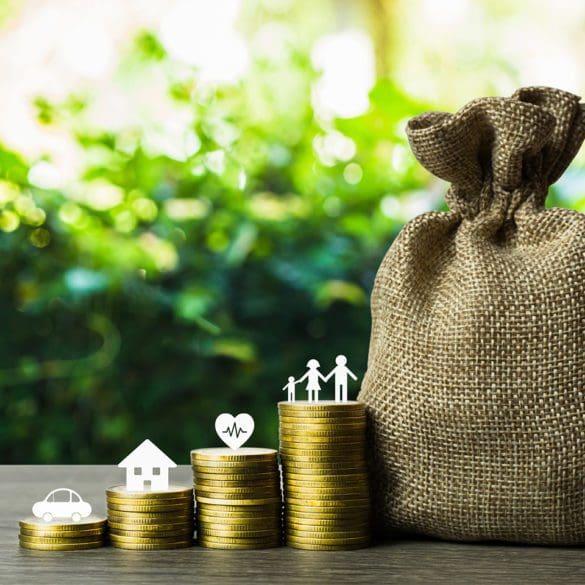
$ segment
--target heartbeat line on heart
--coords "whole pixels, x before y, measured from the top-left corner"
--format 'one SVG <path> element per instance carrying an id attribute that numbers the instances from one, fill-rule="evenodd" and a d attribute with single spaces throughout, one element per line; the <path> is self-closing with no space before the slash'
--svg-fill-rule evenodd
<path id="1" fill-rule="evenodd" d="M 226 429 L 222 431 L 223 434 L 227 433 L 230 437 L 234 435 L 235 433 L 236 438 L 239 438 L 240 433 L 241 434 L 245 434 L 248 432 L 241 428 L 242 427 L 237 427 L 235 421 L 231 427 L 227 427 Z"/>

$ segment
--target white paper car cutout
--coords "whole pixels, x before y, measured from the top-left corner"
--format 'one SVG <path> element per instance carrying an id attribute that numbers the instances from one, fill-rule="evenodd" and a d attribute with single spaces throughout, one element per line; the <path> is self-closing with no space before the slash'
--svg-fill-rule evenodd
<path id="1" fill-rule="evenodd" d="M 34 516 L 49 522 L 55 518 L 66 518 L 71 520 L 77 522 L 91 514 L 92 509 L 90 504 L 82 500 L 81 496 L 73 490 L 66 488 L 59 488 L 50 492 L 45 499 L 34 504 L 32 510 Z"/>

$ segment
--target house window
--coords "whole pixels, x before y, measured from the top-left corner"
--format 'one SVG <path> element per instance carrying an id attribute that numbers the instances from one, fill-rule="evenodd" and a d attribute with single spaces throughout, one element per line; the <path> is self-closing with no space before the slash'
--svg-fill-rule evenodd
<path id="1" fill-rule="evenodd" d="M 142 468 L 140 467 L 135 467 L 134 470 L 134 475 L 137 476 L 143 475 L 142 474 Z"/>
<path id="2" fill-rule="evenodd" d="M 152 470 L 152 474 L 156 476 L 160 475 L 160 467 L 154 467 Z"/>

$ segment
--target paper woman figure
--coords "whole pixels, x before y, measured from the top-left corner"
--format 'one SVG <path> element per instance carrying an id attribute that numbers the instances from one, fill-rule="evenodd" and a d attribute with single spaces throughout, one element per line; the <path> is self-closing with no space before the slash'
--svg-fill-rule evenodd
<path id="1" fill-rule="evenodd" d="M 296 382 L 300 383 L 307 379 L 308 381 L 306 389 L 308 394 L 308 402 L 318 402 L 319 399 L 318 394 L 321 389 L 319 382 L 320 378 L 325 383 L 326 379 L 319 370 L 320 364 L 315 358 L 308 361 L 307 365 L 308 371 Z"/>

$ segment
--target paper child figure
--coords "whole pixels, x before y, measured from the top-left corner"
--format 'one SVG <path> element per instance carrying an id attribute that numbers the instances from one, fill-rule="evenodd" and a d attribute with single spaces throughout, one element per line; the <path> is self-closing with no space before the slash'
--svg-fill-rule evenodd
<path id="1" fill-rule="evenodd" d="M 320 364 L 315 358 L 308 361 L 307 365 L 308 371 L 296 382 L 300 383 L 307 379 L 308 381 L 306 389 L 308 394 L 308 402 L 318 402 L 319 398 L 318 394 L 321 389 L 320 387 L 319 380 L 320 379 L 326 382 L 326 379 L 319 370 Z"/>
<path id="2" fill-rule="evenodd" d="M 288 381 L 288 382 L 283 388 L 283 390 L 288 390 L 288 402 L 295 402 L 295 387 L 297 382 L 294 378 L 293 376 L 289 376 Z"/>
<path id="3" fill-rule="evenodd" d="M 357 378 L 353 372 L 346 366 L 347 362 L 346 356 L 342 355 L 338 355 L 335 361 L 337 365 L 326 377 L 324 381 L 328 381 L 333 375 L 335 378 L 335 402 L 346 402 L 348 398 L 347 394 L 348 378 L 349 375 L 356 382 Z"/>

